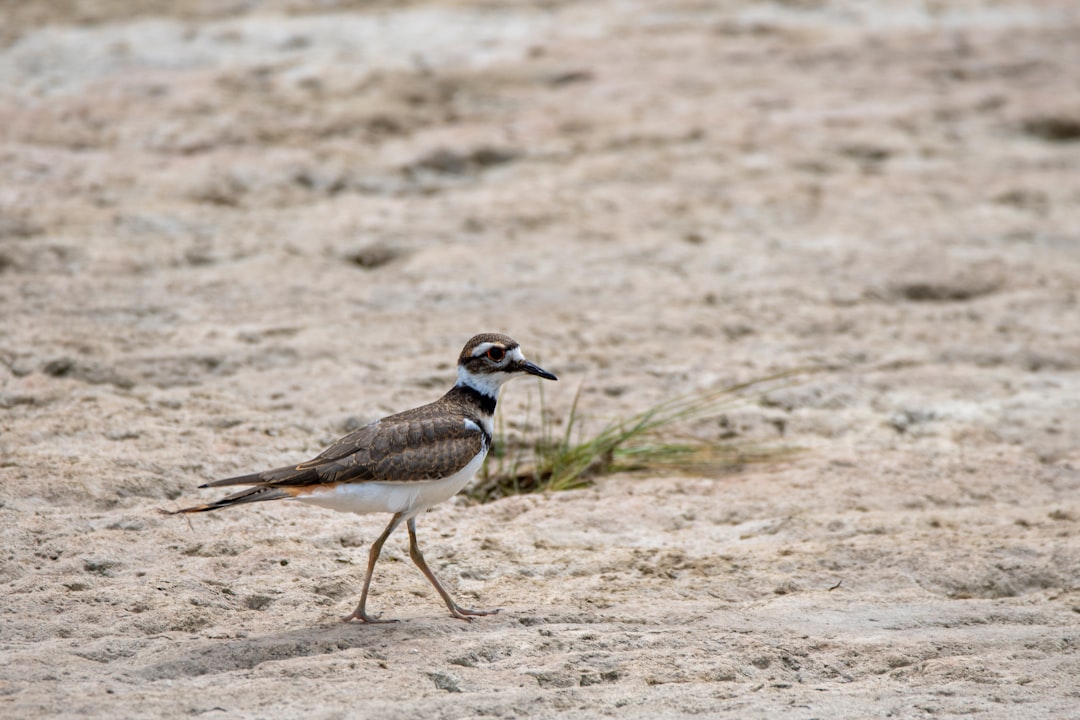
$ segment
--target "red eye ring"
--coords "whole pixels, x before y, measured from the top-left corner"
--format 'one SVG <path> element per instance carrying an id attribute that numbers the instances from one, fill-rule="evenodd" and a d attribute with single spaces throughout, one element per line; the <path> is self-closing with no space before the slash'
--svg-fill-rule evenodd
<path id="1" fill-rule="evenodd" d="M 486 356 L 491 360 L 495 362 L 500 362 L 504 359 L 505 355 L 505 349 L 498 347 L 492 347 L 487 351 Z"/>

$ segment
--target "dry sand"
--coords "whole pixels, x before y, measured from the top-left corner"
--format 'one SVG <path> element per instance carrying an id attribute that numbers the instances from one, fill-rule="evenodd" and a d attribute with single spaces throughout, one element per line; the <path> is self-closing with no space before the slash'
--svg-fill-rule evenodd
<path id="1" fill-rule="evenodd" d="M 0 714 L 4 717 L 419 718 L 504 717 L 1080 718 L 1080 12 L 1074 2 L 956 2 L 390 3 L 145 3 L 74 1 L 5 4 L 0 43 L 0 533 Z M 593 426 L 665 399 L 804 365 L 828 370 L 687 429 L 699 438 L 802 447 L 791 461 L 699 475 L 643 473 L 607 477 L 585 490 L 475 504 L 455 499 L 419 519 L 426 557 L 464 603 L 503 610 L 469 624 L 451 618 L 407 556 L 403 533 L 387 542 L 369 607 L 402 620 L 382 627 L 337 621 L 356 603 L 368 545 L 386 522 L 281 502 L 186 519 L 155 512 L 214 497 L 198 483 L 307 458 L 355 424 L 435 398 L 452 383 L 454 355 L 479 331 L 507 331 L 561 380 L 545 389 L 547 405 L 562 415 L 582 385 L 581 409 Z M 510 434 L 535 431 L 537 383 L 508 385 L 499 411 Z"/>

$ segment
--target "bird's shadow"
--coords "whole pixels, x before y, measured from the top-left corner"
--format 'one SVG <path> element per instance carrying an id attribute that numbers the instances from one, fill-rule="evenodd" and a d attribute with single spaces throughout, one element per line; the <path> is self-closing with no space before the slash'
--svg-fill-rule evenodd
<path id="1" fill-rule="evenodd" d="M 145 680 L 173 679 L 252 669 L 266 662 L 332 654 L 357 648 L 379 649 L 417 638 L 439 633 L 441 627 L 447 632 L 459 629 L 456 620 L 448 618 L 440 624 L 425 618 L 412 618 L 405 622 L 372 624 L 333 621 L 320 625 L 268 634 L 238 638 L 219 639 L 203 637 L 177 640 L 173 646 L 156 653 L 158 662 L 150 662 L 133 673 Z"/>

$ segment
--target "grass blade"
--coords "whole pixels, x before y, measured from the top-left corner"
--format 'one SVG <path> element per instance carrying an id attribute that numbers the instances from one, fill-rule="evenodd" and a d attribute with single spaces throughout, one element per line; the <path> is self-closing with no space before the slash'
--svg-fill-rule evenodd
<path id="1" fill-rule="evenodd" d="M 515 494 L 551 490 L 565 490 L 588 486 L 595 477 L 614 472 L 644 470 L 705 473 L 740 467 L 748 463 L 775 461 L 791 455 L 794 449 L 733 443 L 673 442 L 664 436 L 674 425 L 704 418 L 748 400 L 746 391 L 755 390 L 757 395 L 795 383 L 794 377 L 816 370 L 809 368 L 782 372 L 725 387 L 703 394 L 673 398 L 629 417 L 610 422 L 593 435 L 584 438 L 580 408 L 583 386 L 578 387 L 562 432 L 556 437 L 556 420 L 551 416 L 544 400 L 542 383 L 539 397 L 540 435 L 531 447 L 509 447 L 500 425 L 495 447 L 502 449 L 485 466 L 482 478 L 469 492 L 471 497 L 484 502 Z"/>

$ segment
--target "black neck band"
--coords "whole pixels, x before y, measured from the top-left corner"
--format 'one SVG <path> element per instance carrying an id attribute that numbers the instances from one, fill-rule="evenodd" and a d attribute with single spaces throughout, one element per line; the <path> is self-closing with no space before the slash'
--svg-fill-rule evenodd
<path id="1" fill-rule="evenodd" d="M 479 407 L 484 414 L 493 415 L 496 409 L 497 402 L 497 398 L 487 395 L 468 385 L 462 384 L 458 384 L 454 388 L 467 397 Z"/>

